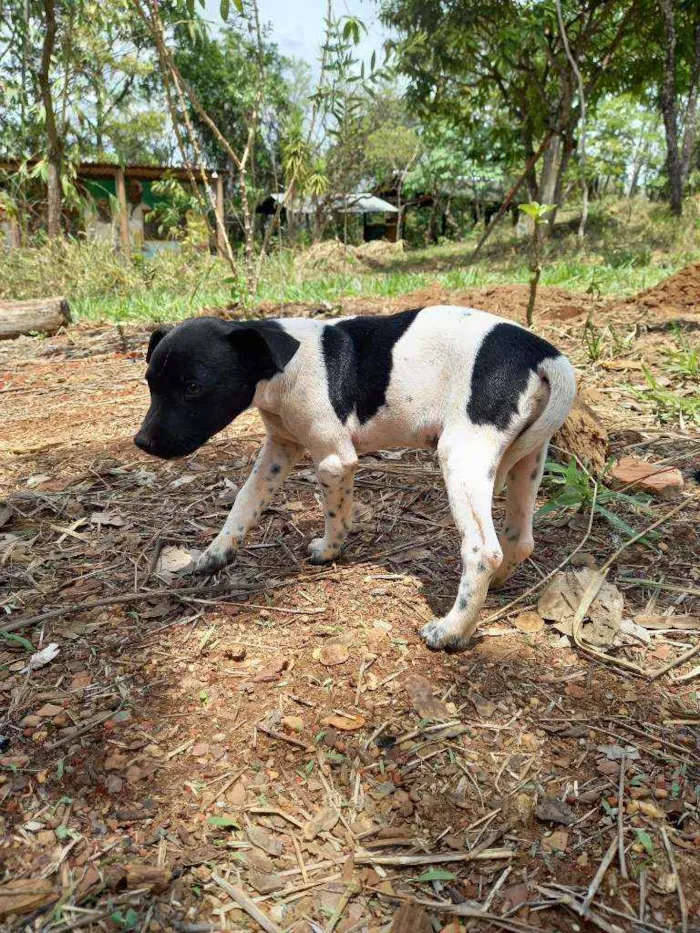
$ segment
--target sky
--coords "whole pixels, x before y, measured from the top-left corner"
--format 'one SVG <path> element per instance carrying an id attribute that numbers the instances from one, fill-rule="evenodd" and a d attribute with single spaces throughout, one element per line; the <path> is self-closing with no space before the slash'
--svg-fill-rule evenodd
<path id="1" fill-rule="evenodd" d="M 294 55 L 307 61 L 316 72 L 323 37 L 326 0 L 258 0 L 261 18 L 264 23 L 270 23 L 272 28 L 271 36 L 285 55 Z M 339 18 L 345 15 L 358 16 L 365 24 L 369 34 L 363 38 L 358 50 L 362 58 L 369 59 L 373 50 L 380 51 L 384 40 L 388 34 L 378 20 L 376 0 L 334 0 L 334 14 Z M 208 19 L 219 23 L 219 0 L 205 0 Z"/>

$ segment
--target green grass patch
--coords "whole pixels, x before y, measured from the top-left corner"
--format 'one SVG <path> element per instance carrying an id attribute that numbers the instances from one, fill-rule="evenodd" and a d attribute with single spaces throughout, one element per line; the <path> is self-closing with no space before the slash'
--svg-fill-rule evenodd
<path id="1" fill-rule="evenodd" d="M 244 314 L 263 301 L 274 304 L 298 303 L 338 305 L 346 297 L 394 298 L 431 286 L 457 291 L 475 287 L 528 282 L 528 242 L 515 237 L 512 228 L 504 221 L 475 264 L 470 261 L 477 237 L 474 232 L 461 242 L 407 250 L 374 270 L 355 264 L 340 272 L 302 267 L 290 249 L 274 253 L 266 260 L 257 292 L 242 305 L 240 290 L 223 261 L 186 241 L 179 252 L 165 251 L 152 258 L 127 262 L 105 242 L 67 241 L 31 248 L 0 251 L 0 300 L 66 295 L 77 318 L 115 322 L 180 320 L 206 309 L 217 309 L 236 304 Z M 584 247 L 575 236 L 571 222 L 559 224 L 543 252 L 542 285 L 604 297 L 626 297 L 654 285 L 692 261 L 700 261 L 700 209 L 689 200 L 682 222 L 670 218 L 662 206 L 639 202 L 594 206 Z"/>

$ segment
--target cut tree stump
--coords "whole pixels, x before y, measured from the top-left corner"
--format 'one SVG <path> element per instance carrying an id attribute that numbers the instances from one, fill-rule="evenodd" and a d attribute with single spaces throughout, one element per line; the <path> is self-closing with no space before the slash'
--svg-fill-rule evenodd
<path id="1" fill-rule="evenodd" d="M 581 397 L 577 395 L 573 406 L 565 422 L 552 439 L 552 445 L 565 452 L 564 456 L 568 460 L 568 455 L 575 455 L 595 477 L 603 472 L 608 457 L 608 434 L 595 412 L 585 403 Z"/>
<path id="2" fill-rule="evenodd" d="M 68 303 L 64 297 L 54 297 L 50 298 L 21 301 L 0 301 L 0 339 L 13 339 L 21 335 L 41 334 L 48 335 L 53 335 L 62 327 L 70 324 L 72 320 Z"/>

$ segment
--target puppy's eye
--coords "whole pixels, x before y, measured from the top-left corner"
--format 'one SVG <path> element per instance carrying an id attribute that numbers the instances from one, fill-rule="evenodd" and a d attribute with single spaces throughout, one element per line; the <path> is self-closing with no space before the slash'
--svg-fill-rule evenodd
<path id="1" fill-rule="evenodd" d="M 190 381 L 185 384 L 185 394 L 189 397 L 194 397 L 200 393 L 200 385 L 194 381 Z"/>

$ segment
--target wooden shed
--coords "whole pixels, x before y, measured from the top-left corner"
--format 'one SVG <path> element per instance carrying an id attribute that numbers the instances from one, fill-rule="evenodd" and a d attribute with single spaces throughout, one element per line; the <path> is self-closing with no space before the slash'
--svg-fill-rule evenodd
<path id="1" fill-rule="evenodd" d="M 92 207 L 85 218 L 85 232 L 89 236 L 110 241 L 126 251 L 140 251 L 151 253 L 164 248 L 171 248 L 177 244 L 160 236 L 156 224 L 149 220 L 148 214 L 163 198 L 154 193 L 153 184 L 166 178 L 173 178 L 187 185 L 191 177 L 189 169 L 181 166 L 122 165 L 86 162 L 77 165 L 76 180 L 80 189 L 90 196 Z M 219 217 L 224 221 L 224 179 L 228 171 L 204 170 L 205 182 L 211 187 Z M 0 216 L 0 243 L 3 238 L 10 247 L 18 244 L 18 236 L 10 216 Z M 19 170 L 22 163 L 18 160 L 0 160 L 0 173 L 11 175 Z M 202 173 L 196 169 L 191 172 L 198 181 Z M 29 168 L 38 163 L 30 160 L 27 164 Z"/>

